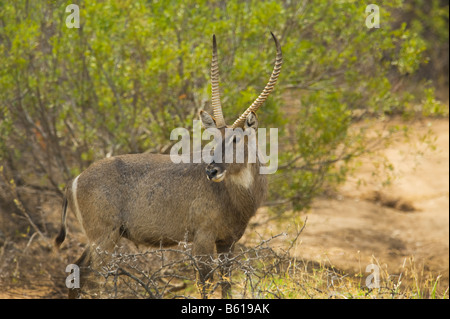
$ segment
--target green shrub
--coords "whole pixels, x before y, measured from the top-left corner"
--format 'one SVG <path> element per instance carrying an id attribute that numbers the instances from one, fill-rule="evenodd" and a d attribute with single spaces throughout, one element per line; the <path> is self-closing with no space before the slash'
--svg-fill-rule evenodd
<path id="1" fill-rule="evenodd" d="M 380 29 L 368 29 L 365 24 L 365 1 L 192 1 L 188 4 L 182 1 L 79 1 L 81 28 L 67 28 L 65 8 L 71 1 L 0 1 L 0 160 L 13 178 L 20 184 L 51 188 L 59 193 L 67 181 L 96 160 L 109 155 L 140 152 L 168 152 L 170 131 L 177 126 L 190 127 L 200 108 L 209 108 L 210 91 L 209 74 L 212 33 L 218 37 L 222 99 L 225 115 L 230 123 L 258 96 L 271 72 L 275 52 L 269 31 L 275 32 L 281 40 L 284 58 L 284 68 L 276 89 L 259 114 L 264 127 L 280 127 L 280 168 L 278 174 L 271 176 L 271 199 L 287 199 L 301 209 L 328 184 L 344 180 L 349 160 L 363 153 L 366 148 L 364 131 L 349 135 L 349 125 L 365 117 L 409 112 L 414 101 L 425 101 L 424 115 L 441 114 L 442 105 L 436 101 L 430 88 L 404 93 L 393 88 L 413 73 L 425 62 L 426 41 L 421 37 L 416 24 L 412 30 L 406 23 L 394 28 L 395 17 L 391 13 L 404 7 L 401 1 L 380 1 Z M 296 91 L 294 104 L 282 98 L 284 93 Z M 284 113 L 288 109 L 292 110 L 289 116 Z"/>

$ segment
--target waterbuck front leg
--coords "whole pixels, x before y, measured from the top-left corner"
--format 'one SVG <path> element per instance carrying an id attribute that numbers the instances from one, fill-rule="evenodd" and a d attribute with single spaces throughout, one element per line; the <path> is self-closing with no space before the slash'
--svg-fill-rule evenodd
<path id="1" fill-rule="evenodd" d="M 199 231 L 195 236 L 193 244 L 194 254 L 196 261 L 199 274 L 199 282 L 200 290 L 202 298 L 206 299 L 211 286 L 213 278 L 212 256 L 214 255 L 214 244 L 215 242 L 213 234 L 207 231 Z"/>
<path id="2" fill-rule="evenodd" d="M 222 299 L 232 298 L 231 289 L 231 264 L 230 260 L 232 257 L 234 246 L 234 242 L 229 242 L 219 241 L 216 242 L 216 246 L 218 257 L 220 264 L 220 269 L 222 293 Z"/>

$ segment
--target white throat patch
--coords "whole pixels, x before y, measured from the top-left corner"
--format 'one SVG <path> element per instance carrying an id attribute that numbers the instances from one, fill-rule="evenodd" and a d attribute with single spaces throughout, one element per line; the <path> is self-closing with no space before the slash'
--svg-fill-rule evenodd
<path id="1" fill-rule="evenodd" d="M 229 177 L 232 182 L 246 189 L 248 189 L 252 186 L 253 182 L 252 168 L 248 165 L 246 165 L 248 166 L 244 169 L 238 174 L 233 175 Z"/>

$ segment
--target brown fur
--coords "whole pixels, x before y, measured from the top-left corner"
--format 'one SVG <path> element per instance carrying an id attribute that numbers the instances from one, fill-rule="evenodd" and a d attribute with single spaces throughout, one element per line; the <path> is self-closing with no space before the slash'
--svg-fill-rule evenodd
<path id="1" fill-rule="evenodd" d="M 264 200 L 267 190 L 266 176 L 258 174 L 260 163 L 221 164 L 222 168 L 227 170 L 227 176 L 221 183 L 208 180 L 205 171 L 208 165 L 204 163 L 195 164 L 173 163 L 168 155 L 146 154 L 132 154 L 112 157 L 101 160 L 93 164 L 78 176 L 76 194 L 81 223 L 90 244 L 105 250 L 111 250 L 123 236 L 135 243 L 150 246 L 170 245 L 186 240 L 193 243 L 195 255 L 212 256 L 216 246 L 218 254 L 230 254 L 234 243 L 240 239 L 244 232 L 250 219 Z M 247 189 L 233 179 L 245 169 L 249 169 L 252 176 L 252 182 Z M 76 212 L 74 193 L 70 182 L 66 192 L 68 204 L 72 211 Z M 79 261 L 84 266 L 95 265 L 94 257 L 88 250 Z M 57 238 L 57 245 L 61 244 L 65 236 L 65 209 L 63 209 L 63 224 L 60 234 Z M 209 270 L 206 266 L 200 274 L 202 281 L 209 279 Z M 229 293 L 229 287 L 224 287 L 224 297 Z M 249 118 L 255 114 L 251 113 Z"/>

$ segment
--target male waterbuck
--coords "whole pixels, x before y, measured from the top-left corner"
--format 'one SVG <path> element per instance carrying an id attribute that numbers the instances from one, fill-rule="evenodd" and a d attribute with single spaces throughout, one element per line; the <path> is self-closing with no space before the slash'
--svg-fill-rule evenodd
<path id="1" fill-rule="evenodd" d="M 232 252 L 234 244 L 241 238 L 250 219 L 264 200 L 267 190 L 266 176 L 261 174 L 259 169 L 262 164 L 257 156 L 256 162 L 248 162 L 247 151 L 243 163 L 219 161 L 196 163 L 174 163 L 169 155 L 155 154 L 133 154 L 110 157 L 96 162 L 78 176 L 67 186 L 63 206 L 61 230 L 55 241 L 58 248 L 66 237 L 66 214 L 68 206 L 74 212 L 82 227 L 89 243 L 80 258 L 75 263 L 81 268 L 80 280 L 82 285 L 85 271 L 90 266 L 95 267 L 95 247 L 110 252 L 122 237 L 135 243 L 150 246 L 172 245 L 184 241 L 192 242 L 194 255 L 205 260 L 212 257 L 216 248 L 218 258 L 225 260 Z M 216 41 L 213 35 L 213 49 L 211 71 L 213 116 L 200 110 L 200 118 L 205 128 L 216 128 L 221 132 L 222 145 L 244 143 L 244 150 L 248 143 L 248 139 L 226 139 L 225 128 L 242 128 L 245 133 L 256 134 L 258 124 L 255 112 L 264 102 L 272 90 L 280 73 L 282 62 L 281 47 L 276 37 L 272 34 L 276 47 L 276 59 L 274 69 L 264 90 L 246 111 L 230 126 L 226 125 L 222 111 L 219 92 L 219 76 Z M 199 277 L 203 283 L 212 277 L 211 268 L 205 265 L 200 268 Z M 229 281 L 222 284 L 222 297 L 229 297 L 230 289 Z M 78 297 L 78 289 L 69 289 L 69 297 Z M 222 267 L 222 275 L 227 271 L 226 267 Z"/>

